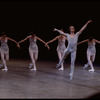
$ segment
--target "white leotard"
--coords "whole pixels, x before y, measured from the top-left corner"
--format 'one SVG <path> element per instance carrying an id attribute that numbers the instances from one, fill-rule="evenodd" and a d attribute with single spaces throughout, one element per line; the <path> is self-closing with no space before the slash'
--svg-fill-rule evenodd
<path id="1" fill-rule="evenodd" d="M 6 41 L 1 40 L 1 50 L 0 51 L 5 54 L 8 54 L 9 52 L 9 48 L 7 43 L 7 39 L 4 40 Z"/>
<path id="2" fill-rule="evenodd" d="M 93 43 L 88 42 L 87 54 L 94 55 L 92 54 L 96 53 L 95 43 L 96 44 L 95 42 Z"/>
<path id="3" fill-rule="evenodd" d="M 34 38 L 29 38 L 30 45 L 29 46 L 29 52 L 38 52 L 38 47 L 36 43 L 37 39 L 36 38 L 32 39 Z"/>
<path id="4" fill-rule="evenodd" d="M 66 34 L 67 40 L 68 38 L 68 43 L 67 50 L 71 52 L 75 51 L 77 48 L 77 43 L 79 35 L 78 33 L 78 31 L 72 39 L 69 34 Z"/>
<path id="5" fill-rule="evenodd" d="M 66 49 L 65 42 L 67 40 L 63 39 L 63 40 L 59 38 L 58 37 L 58 42 L 57 51 L 61 51 L 59 52 L 64 53 L 65 49 Z"/>

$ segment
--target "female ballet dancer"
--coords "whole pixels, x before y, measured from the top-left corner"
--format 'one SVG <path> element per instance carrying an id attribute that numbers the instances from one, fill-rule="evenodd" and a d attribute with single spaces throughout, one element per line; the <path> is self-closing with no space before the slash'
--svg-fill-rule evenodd
<path id="1" fill-rule="evenodd" d="M 53 42 L 57 40 L 58 40 L 57 52 L 59 60 L 60 61 L 61 60 L 63 55 L 66 48 L 65 43 L 67 39 L 64 35 L 62 35 L 62 34 L 58 36 L 51 40 L 46 43 L 48 46 L 48 44 Z M 64 70 L 63 63 L 61 64 L 61 68 L 57 69 L 60 70 Z M 63 31 L 63 30 L 62 29 L 62 31 Z"/>
<path id="2" fill-rule="evenodd" d="M 87 40 L 84 40 L 78 43 L 77 45 L 84 43 L 88 42 L 86 43 L 88 43 L 87 53 L 87 57 L 88 63 L 86 64 L 85 65 L 83 68 L 87 68 L 89 66 L 92 68 L 88 71 L 94 71 L 93 63 L 95 59 L 96 51 L 96 46 L 95 48 L 96 43 L 99 43 L 100 45 L 100 41 L 97 40 L 90 36 Z"/>
<path id="3" fill-rule="evenodd" d="M 70 34 L 66 33 L 65 33 L 62 31 L 55 28 L 54 27 L 54 31 L 57 31 L 61 34 L 67 37 L 68 41 L 68 45 L 66 51 L 65 49 L 64 54 L 62 58 L 59 63 L 58 65 L 57 63 L 57 67 L 59 67 L 61 65 L 68 54 L 71 54 L 71 67 L 70 80 L 72 80 L 73 76 L 74 69 L 74 65 L 76 57 L 77 45 L 78 38 L 79 36 L 87 26 L 87 25 L 93 21 L 89 20 L 75 35 L 74 31 L 75 33 L 75 27 L 74 26 L 70 26 L 69 28 Z"/>
<path id="4" fill-rule="evenodd" d="M 29 47 L 29 52 L 32 63 L 31 65 L 31 62 L 29 67 L 31 70 L 35 70 L 36 71 L 37 70 L 36 65 L 37 64 L 35 64 L 38 57 L 38 47 L 36 43 L 37 41 L 38 40 L 45 44 L 46 45 L 49 50 L 49 46 L 47 45 L 46 44 L 46 42 L 45 42 L 34 34 L 35 33 L 31 32 L 31 35 L 28 36 L 24 39 L 17 43 L 21 43 L 29 39 L 30 44 Z M 33 69 L 32 67 L 33 65 Z"/>
<path id="5" fill-rule="evenodd" d="M 5 32 L 2 32 L 2 36 L 0 37 L 1 45 L 0 50 L 2 63 L 4 67 L 5 68 L 1 70 L 7 71 L 8 70 L 6 62 L 7 61 L 9 60 L 9 50 L 8 43 L 7 45 L 8 40 L 12 41 L 17 44 L 15 45 L 18 47 L 20 47 L 18 43 L 13 39 L 10 38 L 6 36 Z M 6 56 L 6 61 L 5 59 Z"/>

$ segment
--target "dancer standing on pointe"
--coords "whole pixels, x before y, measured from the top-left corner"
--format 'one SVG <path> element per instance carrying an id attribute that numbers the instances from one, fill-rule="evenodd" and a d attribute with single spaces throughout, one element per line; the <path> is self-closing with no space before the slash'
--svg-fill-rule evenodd
<path id="1" fill-rule="evenodd" d="M 92 68 L 88 71 L 92 71 L 93 73 L 94 70 L 93 63 L 95 59 L 96 51 L 96 46 L 95 48 L 96 43 L 99 43 L 100 45 L 100 41 L 99 41 L 95 39 L 91 36 L 86 40 L 84 40 L 78 43 L 78 45 L 84 43 L 88 42 L 86 43 L 88 43 L 87 54 L 87 58 L 88 62 L 89 63 L 85 64 L 83 68 L 87 68 L 89 66 Z"/>
<path id="2" fill-rule="evenodd" d="M 64 52 L 66 48 L 65 43 L 67 39 L 64 35 L 62 35 L 62 34 L 58 36 L 51 40 L 47 42 L 47 46 L 50 42 L 51 43 L 57 40 L 58 40 L 57 52 L 59 60 L 60 61 L 62 59 Z M 62 62 L 61 66 L 62 67 L 57 70 L 64 70 L 64 67 Z M 63 30 L 62 29 L 62 31 L 63 31 Z"/>
<path id="3" fill-rule="evenodd" d="M 1 70 L 7 71 L 8 70 L 6 62 L 7 61 L 9 60 L 9 50 L 8 43 L 7 45 L 8 40 L 13 41 L 15 44 L 16 42 L 17 47 L 21 48 L 20 47 L 19 44 L 14 40 L 6 36 L 5 32 L 2 32 L 2 36 L 0 37 L 1 45 L 0 51 L 1 53 L 1 57 L 2 63 L 4 67 L 5 68 Z M 6 56 L 6 61 L 5 59 Z"/>
<path id="4" fill-rule="evenodd" d="M 36 62 L 38 58 L 38 47 L 36 43 L 37 41 L 38 40 L 45 44 L 46 46 L 46 42 L 45 42 L 34 34 L 35 33 L 31 32 L 31 35 L 28 36 L 24 39 L 17 43 L 21 43 L 29 39 L 30 44 L 29 47 L 29 52 L 32 63 L 32 65 L 31 63 L 29 67 L 31 70 L 35 70 L 36 71 L 37 70 L 36 66 Z M 47 45 L 48 50 L 49 48 L 49 46 Z M 32 67 L 33 65 L 33 69 Z"/>
<path id="5" fill-rule="evenodd" d="M 65 49 L 64 54 L 62 58 L 57 66 L 58 67 L 61 65 L 68 54 L 71 54 L 71 67 L 70 80 L 72 80 L 73 76 L 74 69 L 74 65 L 76 57 L 77 45 L 78 38 L 79 36 L 87 26 L 87 25 L 93 21 L 89 20 L 75 35 L 74 31 L 75 33 L 75 27 L 74 26 L 70 26 L 69 28 L 70 34 L 66 33 L 65 33 L 62 31 L 55 28 L 54 27 L 54 31 L 57 31 L 61 34 L 67 37 L 68 41 L 68 45 L 66 51 Z"/>

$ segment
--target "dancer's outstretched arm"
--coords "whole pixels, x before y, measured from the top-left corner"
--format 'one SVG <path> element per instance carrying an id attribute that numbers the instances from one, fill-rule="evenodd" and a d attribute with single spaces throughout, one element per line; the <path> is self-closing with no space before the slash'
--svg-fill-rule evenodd
<path id="1" fill-rule="evenodd" d="M 17 44 L 17 42 L 15 40 L 8 37 L 7 38 L 8 40 L 12 41 Z"/>
<path id="2" fill-rule="evenodd" d="M 95 42 L 96 42 L 100 44 L 100 41 L 99 41 L 95 39 L 94 38 Z"/>
<path id="3" fill-rule="evenodd" d="M 11 38 L 7 37 L 7 39 L 15 43 L 16 43 L 17 47 L 21 48 L 20 47 L 20 46 L 18 42 Z"/>
<path id="4" fill-rule="evenodd" d="M 30 38 L 31 38 L 31 36 L 27 36 L 26 38 L 18 42 L 19 43 L 20 43 L 24 42 Z"/>
<path id="5" fill-rule="evenodd" d="M 90 41 L 88 39 L 86 40 L 84 40 L 78 43 L 77 44 L 77 45 Z"/>
<path id="6" fill-rule="evenodd" d="M 66 36 L 66 33 L 65 33 L 61 30 L 54 28 L 54 31 L 56 31 L 65 36 Z"/>
<path id="7" fill-rule="evenodd" d="M 36 36 L 37 39 L 43 43 L 46 44 L 46 42 L 41 39 L 40 38 Z"/>
<path id="8" fill-rule="evenodd" d="M 47 45 L 46 44 L 46 42 L 41 39 L 40 38 L 36 36 L 37 40 L 41 41 L 43 43 L 47 46 L 48 50 L 49 49 L 51 48 Z"/>
<path id="9" fill-rule="evenodd" d="M 47 44 L 51 43 L 57 40 L 60 36 L 59 36 L 55 37 L 55 38 L 51 40 L 46 43 Z"/>
<path id="10" fill-rule="evenodd" d="M 84 31 L 88 24 L 92 22 L 92 20 L 90 20 L 79 30 L 78 34 L 79 32 L 79 35 Z"/>

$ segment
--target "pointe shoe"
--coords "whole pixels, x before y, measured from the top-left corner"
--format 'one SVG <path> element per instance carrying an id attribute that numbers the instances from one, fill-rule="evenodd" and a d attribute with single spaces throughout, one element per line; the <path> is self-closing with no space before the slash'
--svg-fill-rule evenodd
<path id="1" fill-rule="evenodd" d="M 31 63 L 30 62 L 29 69 L 31 69 L 33 64 Z"/>
<path id="2" fill-rule="evenodd" d="M 86 63 L 83 68 L 84 69 L 88 67 L 88 65 Z"/>
<path id="3" fill-rule="evenodd" d="M 33 70 L 36 71 L 38 69 L 35 68 L 33 68 L 29 70 Z"/>
<path id="4" fill-rule="evenodd" d="M 71 73 L 68 75 L 70 76 L 70 80 L 74 79 L 73 78 L 73 74 Z"/>
<path id="5" fill-rule="evenodd" d="M 62 68 L 57 69 L 59 70 L 64 70 L 63 66 Z"/>
<path id="6" fill-rule="evenodd" d="M 94 69 L 89 69 L 91 70 L 87 70 L 90 71 L 94 72 Z"/>
<path id="7" fill-rule="evenodd" d="M 59 68 L 60 65 L 58 64 L 57 63 L 56 68 Z"/>
<path id="8" fill-rule="evenodd" d="M 2 69 L 2 71 L 7 71 L 8 70 L 7 66 L 6 68 Z"/>

